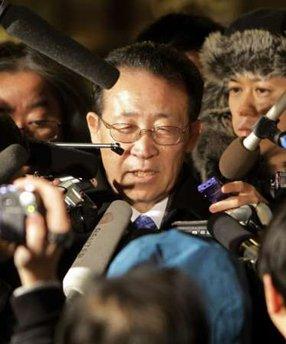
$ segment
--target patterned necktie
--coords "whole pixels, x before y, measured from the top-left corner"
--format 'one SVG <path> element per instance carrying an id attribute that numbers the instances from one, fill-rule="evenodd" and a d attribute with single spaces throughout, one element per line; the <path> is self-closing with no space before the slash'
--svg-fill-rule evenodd
<path id="1" fill-rule="evenodd" d="M 156 230 L 157 228 L 157 227 L 154 221 L 149 216 L 143 215 L 139 215 L 133 223 L 136 229 L 141 229 Z"/>

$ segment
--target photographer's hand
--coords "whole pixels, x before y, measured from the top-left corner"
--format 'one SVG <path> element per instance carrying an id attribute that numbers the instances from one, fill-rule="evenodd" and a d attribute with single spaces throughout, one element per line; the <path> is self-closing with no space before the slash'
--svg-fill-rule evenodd
<path id="1" fill-rule="evenodd" d="M 215 213 L 237 208 L 244 205 L 250 205 L 257 204 L 261 202 L 268 203 L 262 195 L 257 191 L 255 187 L 245 182 L 239 181 L 230 182 L 223 185 L 221 189 L 223 193 L 231 193 L 232 195 L 224 200 L 214 203 L 209 208 L 210 212 Z"/>
<path id="2" fill-rule="evenodd" d="M 28 177 L 27 178 L 19 179 L 14 182 L 17 187 L 24 188 L 27 184 L 33 186 L 35 190 L 42 200 L 46 212 L 44 216 L 38 213 L 28 216 L 26 220 L 26 244 L 17 247 L 14 256 L 14 261 L 20 276 L 21 280 L 23 286 L 30 287 L 40 282 L 43 282 L 56 280 L 56 274 L 57 266 L 61 250 L 57 244 L 49 241 L 49 233 L 62 234 L 68 233 L 70 229 L 70 223 L 64 202 L 62 193 L 55 187 L 48 182 L 40 178 Z"/>

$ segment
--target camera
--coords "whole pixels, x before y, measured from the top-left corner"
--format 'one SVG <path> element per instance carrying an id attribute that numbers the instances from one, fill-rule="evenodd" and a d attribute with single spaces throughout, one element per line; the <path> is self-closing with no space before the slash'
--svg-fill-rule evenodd
<path id="1" fill-rule="evenodd" d="M 25 242 L 25 220 L 27 215 L 35 213 L 39 210 L 39 203 L 38 199 L 36 195 L 33 191 L 33 186 L 29 190 L 29 186 L 26 187 L 24 191 L 17 188 L 13 185 L 2 185 L 0 188 L 0 239 L 10 242 L 21 244 Z"/>
<path id="2" fill-rule="evenodd" d="M 228 195 L 223 193 L 222 194 L 221 188 L 223 184 L 222 183 L 219 179 L 214 176 L 202 183 L 197 187 L 197 190 L 201 193 L 204 198 L 208 199 L 210 203 L 215 203 L 228 197 Z"/>

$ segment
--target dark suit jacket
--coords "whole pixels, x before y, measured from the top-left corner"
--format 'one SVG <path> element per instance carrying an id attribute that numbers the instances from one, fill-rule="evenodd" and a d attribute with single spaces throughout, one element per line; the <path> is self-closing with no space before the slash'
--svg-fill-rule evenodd
<path id="1" fill-rule="evenodd" d="M 170 195 L 165 213 L 160 227 L 157 231 L 151 230 L 135 230 L 131 222 L 119 246 L 119 250 L 127 244 L 127 243 L 136 238 L 143 235 L 161 232 L 170 229 L 174 221 L 183 221 L 204 220 L 209 217 L 209 213 L 208 209 L 209 205 L 205 199 L 200 194 L 197 190 L 197 186 L 199 183 L 195 180 L 191 166 L 185 163 L 182 169 L 177 182 Z M 97 175 L 98 186 L 90 195 L 99 207 L 96 222 L 98 222 L 111 202 L 117 199 L 121 199 L 120 195 L 114 193 L 109 185 L 105 176 L 102 172 L 104 168 L 100 168 L 98 176 Z"/>

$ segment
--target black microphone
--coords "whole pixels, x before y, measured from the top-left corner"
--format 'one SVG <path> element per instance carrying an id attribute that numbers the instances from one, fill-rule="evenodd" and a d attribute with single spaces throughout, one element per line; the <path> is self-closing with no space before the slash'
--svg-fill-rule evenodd
<path id="1" fill-rule="evenodd" d="M 28 153 L 29 158 L 24 162 L 35 170 L 36 170 L 43 175 L 56 175 L 67 174 L 88 179 L 93 178 L 97 173 L 99 157 L 94 154 L 77 149 L 58 146 L 55 144 L 36 140 L 28 137 L 22 133 L 8 114 L 2 114 L 0 117 L 0 151 L 12 144 L 17 144 L 23 147 Z M 123 150 L 119 144 L 114 144 L 113 151 L 117 154 L 122 154 Z M 97 148 L 101 148 L 101 144 L 93 145 Z"/>
<path id="2" fill-rule="evenodd" d="M 99 161 L 99 157 L 94 154 L 76 149 L 59 147 L 54 144 L 28 138 L 27 142 L 29 150 L 29 157 L 27 164 L 42 175 L 56 175 L 67 174 L 88 179 L 94 178 L 97 173 Z"/>
<path id="3" fill-rule="evenodd" d="M 0 184 L 3 184 L 11 182 L 11 178 L 25 165 L 28 159 L 28 153 L 23 146 L 22 146 L 18 144 L 12 144 L 0 152 Z"/>
<path id="4" fill-rule="evenodd" d="M 27 8 L 15 5 L 11 5 L 6 1 L 2 1 L 0 9 L 0 23 L 9 34 L 18 38 L 28 46 L 45 55 L 62 65 L 79 74 L 96 84 L 104 88 L 111 88 L 115 83 L 119 76 L 119 72 L 115 67 L 93 54 L 87 49 L 74 40 L 58 31 L 40 17 Z"/>
<path id="5" fill-rule="evenodd" d="M 207 226 L 208 230 L 215 239 L 223 246 L 230 251 L 236 254 L 241 257 L 246 261 L 250 263 L 255 266 L 258 258 L 258 254 L 260 245 L 257 241 L 256 237 L 248 231 L 233 218 L 229 215 L 225 213 L 219 213 L 211 216 L 209 220 Z"/>
<path id="6" fill-rule="evenodd" d="M 17 144 L 21 145 L 26 148 L 26 143 L 24 138 L 19 128 L 17 127 L 15 123 L 9 115 L 5 113 L 0 113 L 0 151 L 1 151 L 7 147 L 12 144 Z"/>
<path id="7" fill-rule="evenodd" d="M 63 282 L 63 286 L 64 292 L 67 297 L 71 297 L 77 292 L 82 294 L 86 282 L 95 274 L 100 274 L 104 273 L 111 259 L 120 240 L 129 224 L 132 213 L 131 207 L 126 201 L 116 200 L 109 206 L 98 224 L 83 247 L 69 270 L 65 276 Z"/>
<path id="8" fill-rule="evenodd" d="M 26 163 L 35 170 L 38 170 L 40 174 L 45 175 L 63 174 L 66 173 L 74 175 L 76 177 L 80 177 L 89 179 L 94 177 L 96 175 L 98 166 L 98 158 L 93 154 L 75 149 L 58 147 L 51 143 L 44 142 L 29 138 L 22 133 L 8 114 L 2 114 L 0 117 L 0 150 L 4 149 L 8 146 L 16 144 L 22 146 L 28 155 L 28 160 L 26 154 L 23 157 Z"/>
<path id="9" fill-rule="evenodd" d="M 219 162 L 219 167 L 220 171 L 224 177 L 231 180 L 235 180 L 243 178 L 253 167 L 258 159 L 259 155 L 260 155 L 259 144 L 262 138 L 261 135 L 257 135 L 261 129 L 255 125 L 254 130 L 245 138 L 238 138 L 233 141 L 226 149 L 222 155 Z M 264 117 L 267 120 L 274 122 L 282 115 L 286 108 L 286 91 L 271 108 Z"/>

